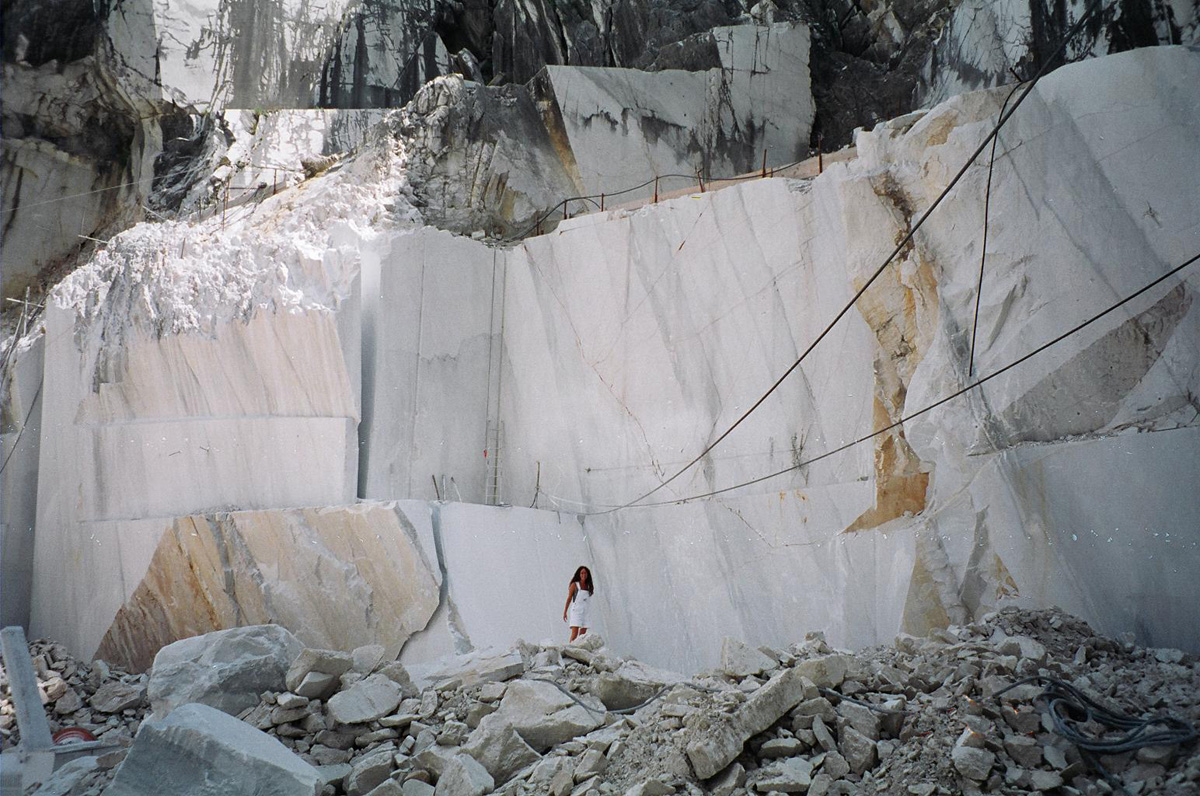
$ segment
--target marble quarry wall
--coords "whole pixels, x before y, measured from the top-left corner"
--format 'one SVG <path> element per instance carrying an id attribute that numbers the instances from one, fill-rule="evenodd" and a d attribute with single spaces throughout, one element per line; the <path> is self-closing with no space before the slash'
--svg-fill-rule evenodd
<path id="1" fill-rule="evenodd" d="M 1200 511 L 1190 484 L 1196 475 L 1195 361 L 1200 338 L 1193 298 L 1197 275 L 1187 274 L 969 395 L 834 457 L 704 502 L 595 515 L 584 519 L 599 572 L 619 573 L 607 615 L 611 637 L 630 643 L 651 628 L 679 628 L 674 642 L 637 652 L 656 664 L 680 656 L 699 666 L 712 661 L 697 639 L 715 622 L 755 641 L 772 643 L 819 625 L 849 645 L 968 619 L 1007 599 L 1059 604 L 1111 632 L 1135 631 L 1156 644 L 1197 647 L 1194 580 L 1200 547 L 1188 529 Z M 506 332 L 505 416 L 511 444 L 503 460 L 507 499 L 590 513 L 624 503 L 661 483 L 751 405 L 879 265 L 987 133 L 1007 90 L 1003 89 L 959 97 L 858 138 L 858 158 L 805 183 L 759 182 L 605 218 L 594 215 L 515 249 L 509 264 L 509 312 L 527 320 Z M 1198 122 L 1180 76 L 1196 74 L 1196 52 L 1166 47 L 1066 67 L 1045 80 L 1002 133 L 992 187 L 990 228 L 973 372 L 988 375 L 1200 251 L 1193 218 L 1196 186 L 1166 164 L 1195 158 Z M 787 468 L 922 408 L 966 383 L 987 171 L 978 165 L 804 365 L 718 449 L 650 500 L 667 501 L 726 487 Z"/>
<path id="2" fill-rule="evenodd" d="M 533 83 L 538 101 L 550 104 L 551 130 L 561 123 L 584 194 L 619 193 L 621 203 L 653 195 L 654 185 L 644 185 L 631 193 L 625 190 L 661 175 L 674 175 L 662 183 L 663 191 L 695 183 L 698 170 L 705 178 L 734 176 L 761 167 L 764 156 L 769 167 L 803 159 L 807 152 L 813 113 L 808 67 L 809 33 L 805 25 L 785 23 L 766 26 L 721 27 L 708 33 L 715 55 L 713 68 L 697 71 L 673 69 L 651 72 L 596 67 L 548 66 Z"/>
<path id="3" fill-rule="evenodd" d="M 1001 604 L 1060 605 L 1108 633 L 1133 632 L 1145 643 L 1198 650 L 1200 542 L 1196 535 L 1200 319 L 1193 268 L 981 388 L 825 460 L 803 463 L 908 415 L 1017 359 L 1200 251 L 1199 188 L 1186 165 L 1197 160 L 1199 54 L 1181 46 L 1124 53 L 1063 68 L 1042 81 L 999 136 L 974 363 L 969 362 L 988 168 L 979 162 L 804 364 L 710 455 L 637 507 L 608 511 L 661 484 L 755 402 L 870 277 L 992 128 L 1007 88 L 964 95 L 858 135 L 856 156 L 809 180 L 765 179 L 634 208 L 580 216 L 507 249 L 424 227 L 415 156 L 386 125 L 367 134 L 358 155 L 227 220 L 137 225 L 54 291 L 41 345 L 20 351 L 4 410 L 6 456 L 43 375 L 36 450 L 18 446 L 5 476 L 5 530 L 35 514 L 31 632 L 137 665 L 170 638 L 253 621 L 278 621 L 322 646 L 382 642 L 410 662 L 565 633 L 558 609 L 575 566 L 596 568 L 598 626 L 614 648 L 677 670 L 712 666 L 724 634 L 767 645 L 824 628 L 833 644 L 857 646 L 974 618 Z M 784 474 L 704 500 L 679 501 L 780 471 Z M 36 478 L 36 507 L 8 499 Z"/>
<path id="4" fill-rule="evenodd" d="M 1065 32 L 1081 18 L 1090 4 L 1082 0 L 1070 0 L 1050 6 L 1026 0 L 964 0 L 950 12 L 943 32 L 928 55 L 917 101 L 927 107 L 960 93 L 1011 82 L 1014 70 L 1026 80 L 1052 56 Z M 1200 42 L 1200 5 L 1193 0 L 1161 3 L 1111 3 L 1097 10 L 1065 52 L 1065 61 L 1075 61 L 1152 45 L 1193 45 Z"/>

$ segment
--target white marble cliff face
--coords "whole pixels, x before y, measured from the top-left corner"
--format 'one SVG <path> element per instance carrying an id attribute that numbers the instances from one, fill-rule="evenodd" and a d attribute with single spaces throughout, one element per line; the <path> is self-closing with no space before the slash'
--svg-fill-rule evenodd
<path id="1" fill-rule="evenodd" d="M 979 163 L 798 370 L 710 455 L 650 499 L 667 505 L 598 514 L 662 483 L 747 409 L 790 366 L 893 249 L 992 128 L 1006 89 L 965 96 L 859 136 L 858 157 L 809 180 L 769 179 L 629 210 L 575 218 L 508 251 L 418 227 L 405 169 L 412 151 L 378 136 L 340 169 L 265 200 L 226 223 L 138 226 L 60 288 L 46 328 L 33 628 L 89 650 L 147 577 L 164 531 L 182 515 L 348 503 L 357 494 L 532 504 L 546 511 L 453 505 L 428 510 L 441 578 L 438 605 L 401 654 L 409 660 L 555 633 L 560 590 L 578 562 L 596 567 L 598 618 L 613 644 L 653 664 L 692 670 L 715 664 L 722 635 L 779 645 L 824 628 L 834 644 L 858 645 L 971 618 L 1004 601 L 1060 605 L 1108 632 L 1136 631 L 1146 643 L 1194 648 L 1200 544 L 1196 534 L 1200 311 L 1193 296 L 1200 278 L 1192 269 L 974 392 L 847 451 L 710 500 L 670 503 L 786 469 L 907 416 L 967 384 L 987 172 Z M 993 174 L 987 254 L 973 373 L 989 375 L 1200 251 L 1200 190 L 1189 167 L 1198 155 L 1200 54 L 1177 47 L 1137 51 L 1063 68 L 1041 82 L 1001 135 Z"/>
<path id="2" fill-rule="evenodd" d="M 219 123 L 206 130 L 202 155 L 181 165 L 188 172 L 180 177 L 182 197 L 171 209 L 188 216 L 232 202 L 235 206 L 257 202 L 284 189 L 298 185 L 307 178 L 306 166 L 349 153 L 363 143 L 369 130 L 384 119 L 388 111 L 371 109 L 333 110 L 283 110 L 267 111 L 226 109 L 219 114 Z"/>
<path id="3" fill-rule="evenodd" d="M 974 393 L 843 454 L 700 504 L 623 512 L 584 520 L 600 572 L 619 572 L 621 584 L 608 592 L 610 634 L 637 646 L 642 627 L 680 626 L 658 650 L 638 648 L 653 663 L 675 654 L 701 665 L 711 662 L 696 642 L 715 623 L 753 641 L 774 643 L 823 626 L 841 643 L 859 644 L 976 615 L 1002 599 L 1060 604 L 1110 632 L 1134 630 L 1154 644 L 1194 646 L 1195 609 L 1194 584 L 1200 541 L 1185 526 L 1200 510 L 1194 490 L 1196 366 L 1200 335 L 1193 291 L 1200 277 L 1190 272 Z M 859 158 L 806 183 L 763 182 L 571 224 L 514 250 L 508 265 L 508 314 L 525 320 L 505 333 L 504 418 L 510 442 L 503 456 L 505 499 L 583 511 L 623 503 L 660 483 L 738 417 L 791 363 L 894 247 L 991 128 L 1005 92 L 956 98 L 918 119 L 859 137 Z M 1196 105 L 1187 99 L 1200 59 L 1183 47 L 1124 54 L 1063 69 L 1045 80 L 1002 134 L 993 181 L 988 253 L 975 362 L 976 374 L 990 374 L 1200 251 L 1196 227 L 1187 212 L 1200 198 L 1178 165 L 1196 158 Z M 761 477 L 889 424 L 966 384 L 987 168 L 977 165 L 861 301 L 775 394 L 711 455 L 653 498 L 667 501 Z"/>

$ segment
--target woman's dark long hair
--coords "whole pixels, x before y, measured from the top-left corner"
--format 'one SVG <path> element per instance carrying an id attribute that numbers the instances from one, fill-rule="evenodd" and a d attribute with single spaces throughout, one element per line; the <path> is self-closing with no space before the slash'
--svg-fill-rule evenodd
<path id="1" fill-rule="evenodd" d="M 584 588 L 582 581 L 582 574 L 585 570 L 588 573 L 586 590 L 591 594 L 594 594 L 595 588 L 594 577 L 589 567 L 580 565 L 577 569 L 570 583 L 574 584 L 578 583 L 580 588 Z"/>

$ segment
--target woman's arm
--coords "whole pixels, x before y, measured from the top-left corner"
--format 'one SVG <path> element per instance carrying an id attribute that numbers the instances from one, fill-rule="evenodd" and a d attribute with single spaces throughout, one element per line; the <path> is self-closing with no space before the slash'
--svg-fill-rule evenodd
<path id="1" fill-rule="evenodd" d="M 577 588 L 576 582 L 572 582 L 569 586 L 568 595 L 563 614 L 564 622 L 567 618 L 569 608 Z"/>

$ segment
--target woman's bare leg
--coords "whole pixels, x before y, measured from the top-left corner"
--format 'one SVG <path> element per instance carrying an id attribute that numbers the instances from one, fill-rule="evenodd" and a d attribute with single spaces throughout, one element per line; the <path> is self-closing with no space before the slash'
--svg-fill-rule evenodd
<path id="1" fill-rule="evenodd" d="M 580 627 L 578 635 L 581 636 L 585 635 L 588 631 L 588 628 L 584 627 Z"/>
<path id="2" fill-rule="evenodd" d="M 572 643 L 581 633 L 581 629 L 577 626 L 571 626 L 570 629 L 571 633 L 570 640 Z"/>

